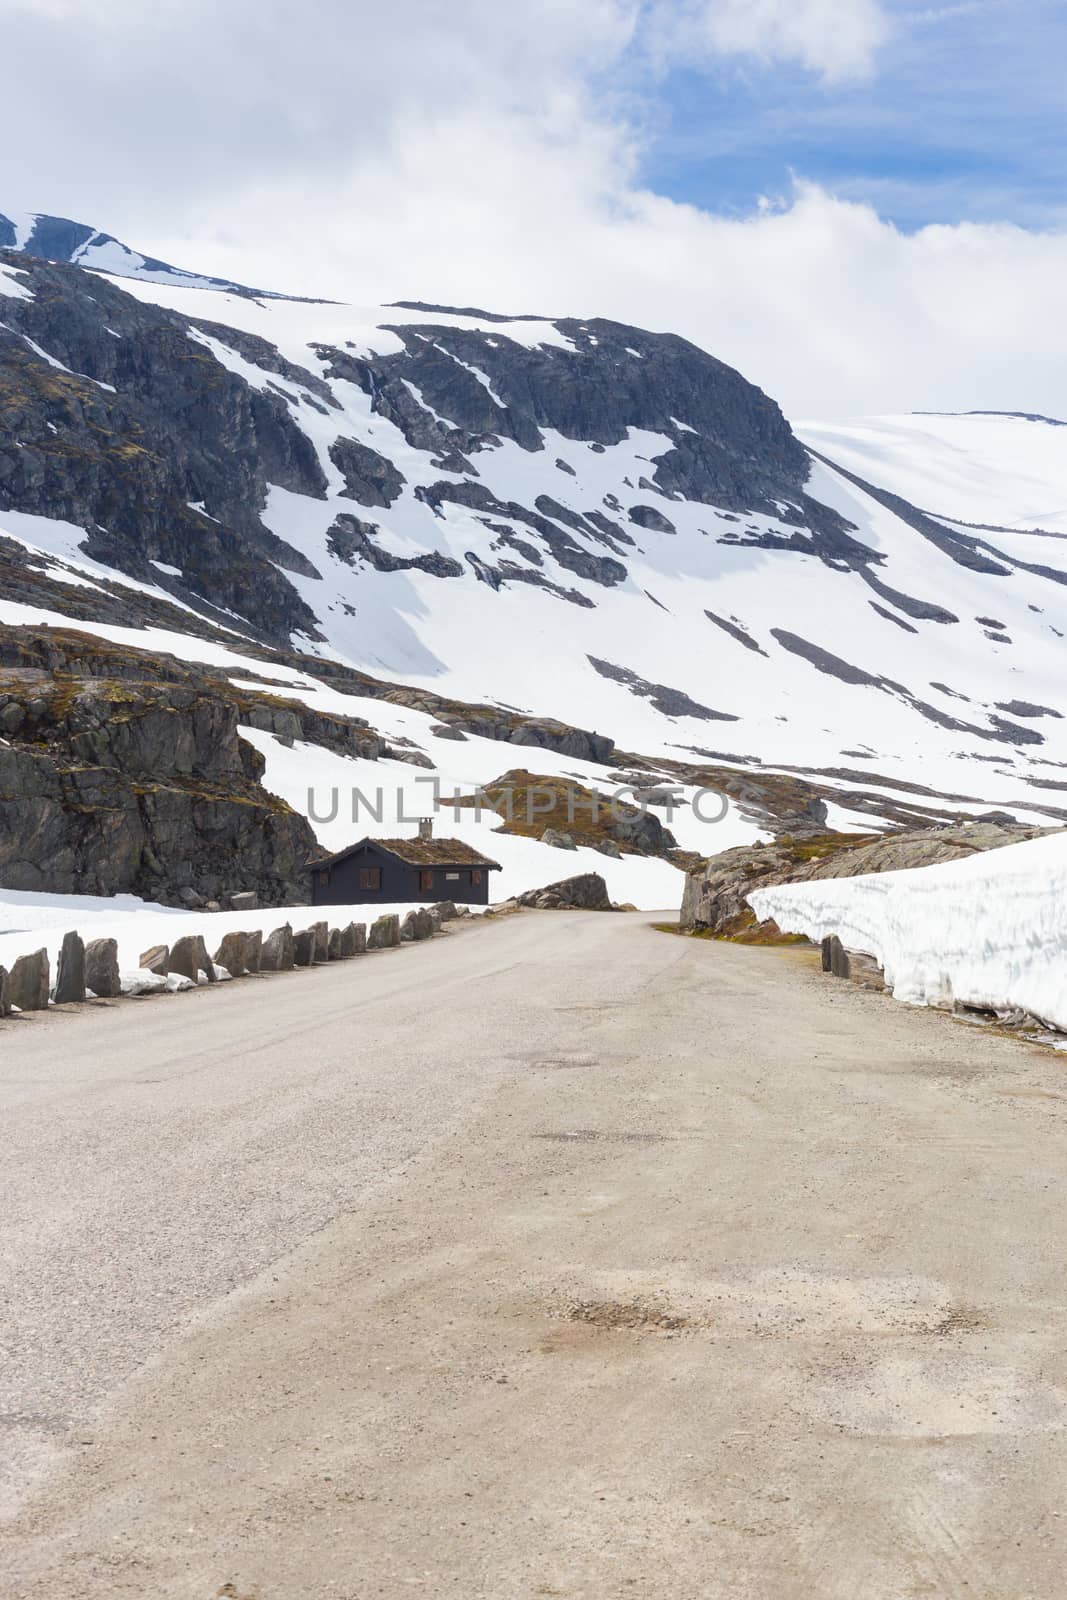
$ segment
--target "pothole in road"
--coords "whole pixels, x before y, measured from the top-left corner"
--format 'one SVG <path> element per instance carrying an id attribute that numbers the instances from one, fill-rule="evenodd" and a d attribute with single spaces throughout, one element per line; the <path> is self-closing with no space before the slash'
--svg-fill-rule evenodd
<path id="1" fill-rule="evenodd" d="M 567 1300 L 552 1308 L 552 1314 L 560 1320 L 583 1324 L 597 1330 L 610 1332 L 618 1330 L 657 1333 L 672 1333 L 688 1329 L 696 1325 L 691 1318 L 679 1314 L 660 1304 L 638 1298 L 628 1301 Z"/>
<path id="2" fill-rule="evenodd" d="M 681 1312 L 664 1300 L 650 1294 L 635 1294 L 626 1299 L 585 1299 L 578 1296 L 560 1294 L 549 1299 L 544 1308 L 555 1323 L 569 1323 L 576 1334 L 592 1337 L 601 1333 L 637 1333 L 669 1338 L 678 1333 L 690 1333 L 707 1325 L 707 1318 Z M 549 1336 L 544 1346 L 548 1351 L 560 1348 L 560 1336 Z"/>
<path id="3" fill-rule="evenodd" d="M 646 1330 L 709 1330 L 720 1336 L 790 1341 L 935 1339 L 963 1347 L 967 1335 L 988 1325 L 980 1311 L 954 1297 L 945 1284 L 905 1275 L 880 1277 L 835 1273 L 798 1265 L 755 1268 L 739 1266 L 705 1277 L 683 1271 L 608 1270 L 555 1289 L 542 1303 L 552 1318 L 603 1329 Z"/>
<path id="4" fill-rule="evenodd" d="M 920 1328 L 916 1331 L 939 1337 L 948 1337 L 956 1334 L 977 1331 L 987 1326 L 987 1321 L 977 1310 L 966 1306 L 957 1306 L 952 1308 L 939 1320 Z"/>

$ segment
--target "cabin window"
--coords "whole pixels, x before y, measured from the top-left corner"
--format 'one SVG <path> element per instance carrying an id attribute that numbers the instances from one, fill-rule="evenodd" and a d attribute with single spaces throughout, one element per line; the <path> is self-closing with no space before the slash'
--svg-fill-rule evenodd
<path id="1" fill-rule="evenodd" d="M 460 877 L 459 872 L 446 872 L 445 877 L 447 881 L 458 881 Z"/>
<path id="2" fill-rule="evenodd" d="M 422 869 L 419 875 L 419 885 L 421 891 L 432 891 L 433 887 L 433 873 L 432 869 Z"/>
<path id="3" fill-rule="evenodd" d="M 381 887 L 381 869 L 377 867 L 359 869 L 359 886 L 361 890 L 372 891 L 379 891 Z"/>
<path id="4" fill-rule="evenodd" d="M 482 881 L 482 873 L 481 869 L 475 868 L 471 870 L 471 881 L 472 885 L 480 885 Z"/>

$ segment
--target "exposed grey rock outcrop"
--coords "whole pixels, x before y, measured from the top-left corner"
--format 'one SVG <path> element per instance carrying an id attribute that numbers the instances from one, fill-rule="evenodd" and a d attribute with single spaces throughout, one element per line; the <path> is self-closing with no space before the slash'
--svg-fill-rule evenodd
<path id="1" fill-rule="evenodd" d="M 597 873 L 585 873 L 546 886 L 540 889 L 528 891 L 518 896 L 518 905 L 542 909 L 570 909 L 611 910 L 612 906 L 604 879 Z"/>
<path id="2" fill-rule="evenodd" d="M 369 524 L 349 514 L 343 514 L 336 518 L 327 535 L 328 546 L 334 553 L 350 564 L 361 558 L 378 571 L 385 572 L 419 570 L 440 578 L 452 578 L 461 576 L 464 569 L 459 562 L 436 551 L 409 557 L 398 556 L 382 548 L 374 539 L 381 532 L 376 524 Z"/>
<path id="3" fill-rule="evenodd" d="M 797 863 L 796 855 L 787 847 L 774 845 L 746 846 L 732 848 L 715 855 L 686 876 L 680 915 L 680 926 L 687 931 L 706 931 L 716 935 L 731 933 L 754 919 L 746 901 L 748 893 L 758 887 L 788 881 Z"/>
<path id="4" fill-rule="evenodd" d="M 755 920 L 747 898 L 754 889 L 782 883 L 855 876 L 937 864 L 1030 839 L 1054 830 L 978 822 L 968 825 L 890 832 L 872 841 L 857 841 L 853 835 L 821 835 L 813 860 L 807 840 L 782 839 L 773 844 L 737 847 L 714 856 L 686 875 L 679 923 L 684 930 L 731 936 L 753 927 Z"/>
<path id="5" fill-rule="evenodd" d="M 241 891 L 230 893 L 226 898 L 227 908 L 233 911 L 242 911 L 258 909 L 258 894 L 254 891 Z"/>
<path id="6" fill-rule="evenodd" d="M 345 479 L 344 495 L 364 506 L 387 508 L 398 498 L 406 479 L 389 459 L 365 444 L 349 438 L 338 438 L 329 448 L 330 458 Z"/>
<path id="7" fill-rule="evenodd" d="M 0 445 L 0 509 L 11 508 L 65 520 L 86 529 L 88 555 L 145 582 L 161 583 L 151 559 L 181 570 L 176 588 L 211 611 L 222 606 L 281 638 L 296 628 L 318 635 L 317 620 L 285 576 L 285 570 L 315 574 L 307 559 L 271 532 L 260 518 L 270 482 L 314 497 L 325 494 L 324 476 L 312 443 L 296 425 L 282 395 L 252 386 L 217 360 L 202 338 L 190 337 L 186 318 L 139 301 L 102 276 L 89 277 L 75 268 L 12 255 L 4 257 L 29 276 L 31 296 L 5 300 L 5 330 L 0 332 L 0 387 L 5 399 L 5 429 Z M 20 334 L 48 352 L 61 367 L 39 357 Z"/>
<path id="8" fill-rule="evenodd" d="M 711 709 L 696 701 L 683 691 L 647 681 L 631 670 L 588 655 L 589 663 L 600 676 L 628 688 L 634 695 L 647 700 L 664 715 L 673 717 L 684 716 L 701 720 L 735 722 L 739 720 L 736 715 Z"/>
<path id="9" fill-rule="evenodd" d="M 8 742 L 0 743 L 0 884 L 12 889 L 106 895 L 128 892 L 166 903 L 216 899 L 232 876 L 235 860 L 267 904 L 303 898 L 305 863 L 316 847 L 310 824 L 259 785 L 263 758 L 238 735 L 239 706 L 205 686 L 54 676 L 42 670 L 0 670 L 0 710 L 9 728 Z"/>

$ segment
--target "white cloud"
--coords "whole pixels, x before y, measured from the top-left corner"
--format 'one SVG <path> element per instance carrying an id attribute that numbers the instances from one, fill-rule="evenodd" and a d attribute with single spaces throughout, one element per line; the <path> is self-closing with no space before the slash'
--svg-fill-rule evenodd
<path id="1" fill-rule="evenodd" d="M 744 219 L 720 218 L 642 188 L 637 123 L 622 92 L 650 12 L 624 0 L 536 0 L 503 9 L 496 0 L 396 0 L 392 7 L 305 0 L 295 29 L 289 7 L 235 0 L 220 8 L 199 0 L 151 8 L 116 0 L 89 9 L 71 0 L 25 3 L 0 0 L 6 42 L 18 41 L 19 68 L 4 81 L 7 127 L 34 127 L 34 139 L 0 147 L 0 204 L 64 212 L 108 229 L 138 248 L 188 266 L 292 291 L 368 301 L 412 298 L 561 314 L 602 315 L 686 334 L 743 371 L 795 416 L 889 410 L 985 407 L 1066 412 L 1067 320 L 1062 313 L 1067 234 L 996 226 L 935 227 L 905 236 L 865 207 L 808 186 Z M 877 46 L 880 12 L 850 0 L 751 0 L 702 6 L 724 50 L 796 56 L 822 74 L 861 69 Z M 49 84 L 49 116 L 40 116 L 41 84 Z M 673 5 L 676 20 L 697 11 Z"/>
<path id="2" fill-rule="evenodd" d="M 867 75 L 873 69 L 876 53 L 889 35 L 889 20 L 878 0 L 661 0 L 652 7 L 651 18 L 659 35 L 659 49 L 670 59 L 748 54 L 765 61 L 795 61 L 831 80 Z"/>

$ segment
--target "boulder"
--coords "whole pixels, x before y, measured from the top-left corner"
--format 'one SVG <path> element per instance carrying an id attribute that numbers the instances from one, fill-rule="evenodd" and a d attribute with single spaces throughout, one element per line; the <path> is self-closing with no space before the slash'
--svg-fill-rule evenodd
<path id="1" fill-rule="evenodd" d="M 214 956 L 214 962 L 228 971 L 235 978 L 246 975 L 248 970 L 246 955 L 248 936 L 245 932 L 235 930 L 225 934 Z"/>
<path id="2" fill-rule="evenodd" d="M 171 949 L 169 959 L 169 971 L 185 976 L 195 984 L 198 978 L 199 962 L 198 940 L 196 936 L 188 935 L 177 939 Z"/>
<path id="3" fill-rule="evenodd" d="M 434 931 L 432 915 L 429 908 L 420 906 L 407 913 L 401 926 L 400 935 L 403 941 L 420 941 L 432 937 Z"/>
<path id="4" fill-rule="evenodd" d="M 295 965 L 294 948 L 294 938 L 291 925 L 287 923 L 276 929 L 263 941 L 260 962 L 260 970 L 273 972 L 291 969 Z"/>
<path id="5" fill-rule="evenodd" d="M 638 853 L 657 854 L 677 847 L 676 838 L 651 811 L 629 810 L 623 812 L 619 806 L 620 815 L 612 817 L 608 824 L 612 836 Z"/>
<path id="6" fill-rule="evenodd" d="M 244 959 L 248 973 L 258 973 L 261 968 L 263 938 L 261 930 L 257 929 L 245 932 L 245 940 Z"/>
<path id="7" fill-rule="evenodd" d="M 345 958 L 344 945 L 344 929 L 334 928 L 329 931 L 328 950 L 329 961 L 337 961 Z"/>
<path id="8" fill-rule="evenodd" d="M 139 961 L 139 968 L 147 970 L 157 975 L 166 976 L 170 970 L 169 963 L 170 951 L 167 945 L 158 944 L 150 948 L 141 954 Z"/>
<path id="9" fill-rule="evenodd" d="M 329 930 L 327 921 L 322 921 L 314 923 L 309 930 L 313 937 L 313 960 L 317 962 L 327 962 L 329 958 Z"/>
<path id="10" fill-rule="evenodd" d="M 599 873 L 586 873 L 534 890 L 528 891 L 518 897 L 518 905 L 546 909 L 571 909 L 608 910 L 612 908 L 605 881 Z"/>
<path id="11" fill-rule="evenodd" d="M 23 955 L 16 960 L 11 970 L 8 981 L 8 1003 L 23 1012 L 47 1009 L 50 986 L 50 965 L 47 949 L 42 949 L 30 954 Z"/>
<path id="12" fill-rule="evenodd" d="M 459 914 L 456 904 L 452 901 L 446 900 L 435 904 L 431 909 L 438 915 L 442 923 L 449 920 L 455 919 Z"/>
<path id="13" fill-rule="evenodd" d="M 203 970 L 210 984 L 216 981 L 214 966 L 208 955 L 203 935 L 187 935 L 177 940 L 171 949 L 169 961 L 169 970 L 187 977 L 195 985 L 198 981 L 198 975 Z"/>
<path id="14" fill-rule="evenodd" d="M 400 945 L 400 922 L 398 914 L 384 914 L 375 920 L 370 929 L 366 946 L 370 950 L 394 947 Z"/>
<path id="15" fill-rule="evenodd" d="M 293 962 L 296 967 L 309 967 L 314 964 L 316 957 L 316 934 L 313 928 L 297 930 L 293 939 Z"/>
<path id="16" fill-rule="evenodd" d="M 234 911 L 245 911 L 258 909 L 259 900 L 258 895 L 255 891 L 243 891 L 231 894 L 227 897 L 229 908 Z"/>
<path id="17" fill-rule="evenodd" d="M 98 998 L 113 998 L 121 995 L 121 984 L 118 960 L 117 940 L 104 938 L 90 941 L 85 952 L 85 980 L 87 988 Z"/>
<path id="18" fill-rule="evenodd" d="M 623 853 L 618 844 L 614 839 L 605 839 L 595 845 L 596 850 L 601 853 L 614 859 L 622 859 Z"/>
<path id="19" fill-rule="evenodd" d="M 434 736 L 445 740 L 460 741 L 465 741 L 467 736 L 462 730 L 448 724 L 440 723 L 431 725 L 429 732 Z"/>
<path id="20" fill-rule="evenodd" d="M 357 954 L 357 925 L 351 922 L 343 930 L 339 930 L 339 959 L 350 959 Z"/>
<path id="21" fill-rule="evenodd" d="M 851 963 L 848 955 L 837 935 L 832 935 L 824 943 L 828 948 L 823 957 L 823 966 L 825 971 L 827 959 L 829 963 L 829 971 L 834 977 L 847 978 L 851 976 Z"/>
<path id="22" fill-rule="evenodd" d="M 657 787 L 638 787 L 634 790 L 633 799 L 639 806 L 647 806 L 652 805 L 665 808 L 679 808 L 682 803 L 682 791 L 678 787 L 671 788 L 663 786 Z"/>
<path id="23" fill-rule="evenodd" d="M 56 1004 L 83 1003 L 86 999 L 85 954 L 84 944 L 77 932 L 69 932 L 64 936 L 58 957 L 56 982 L 54 998 Z"/>
<path id="24" fill-rule="evenodd" d="M 541 842 L 554 848 L 573 851 L 577 848 L 575 841 L 571 835 L 551 827 L 546 827 L 541 836 Z"/>
<path id="25" fill-rule="evenodd" d="M 10 1015 L 10 1008 L 8 984 L 9 975 L 6 967 L 0 966 L 0 1018 Z"/>
<path id="26" fill-rule="evenodd" d="M 368 947 L 367 930 L 366 924 L 362 923 L 350 924 L 354 942 L 354 953 L 358 955 L 365 953 Z"/>

